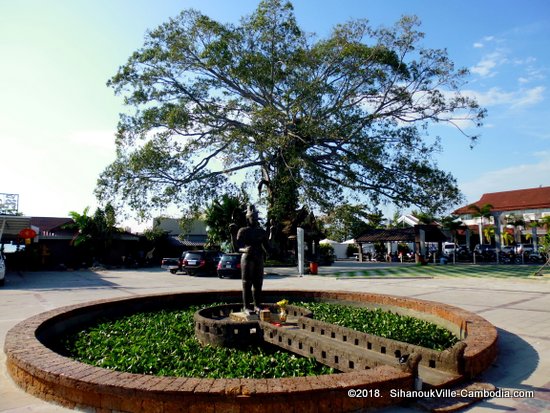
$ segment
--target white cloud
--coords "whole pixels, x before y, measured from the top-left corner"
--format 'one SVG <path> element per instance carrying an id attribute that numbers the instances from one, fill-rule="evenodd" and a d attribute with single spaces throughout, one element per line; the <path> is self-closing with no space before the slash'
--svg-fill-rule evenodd
<path id="1" fill-rule="evenodd" d="M 486 43 L 489 43 L 494 41 L 497 39 L 493 36 L 486 36 L 481 39 L 481 40 L 474 43 L 473 46 L 475 48 L 484 48 Z"/>
<path id="2" fill-rule="evenodd" d="M 545 151 L 532 154 L 532 162 L 528 164 L 529 158 L 524 158 L 524 163 L 522 163 L 497 170 L 490 171 L 482 174 L 477 178 L 471 181 L 462 183 L 459 186 L 467 198 L 468 202 L 475 202 L 485 193 L 531 188 L 542 186 L 550 186 L 550 151 Z"/>
<path id="3" fill-rule="evenodd" d="M 515 101 L 512 105 L 514 108 L 534 105 L 540 102 L 544 99 L 543 94 L 546 88 L 542 86 L 538 86 L 533 88 L 520 91 L 515 97 Z"/>
<path id="4" fill-rule="evenodd" d="M 533 105 L 541 102 L 544 98 L 545 86 L 538 86 L 531 88 L 522 88 L 518 90 L 509 92 L 503 90 L 497 87 L 494 87 L 484 92 L 469 90 L 462 91 L 464 95 L 474 98 L 480 105 L 484 107 L 505 105 L 511 108 L 520 108 Z"/>
<path id="5" fill-rule="evenodd" d="M 483 77 L 488 77 L 493 76 L 496 74 L 495 73 L 491 71 L 496 67 L 496 63 L 494 60 L 488 59 L 484 59 L 481 61 L 475 66 L 471 68 L 471 72 L 479 75 Z"/>
<path id="6" fill-rule="evenodd" d="M 547 69 L 540 69 L 532 66 L 528 66 L 526 70 L 524 75 L 518 78 L 518 81 L 520 84 L 524 84 L 544 81 L 546 78 L 546 73 Z"/>
<path id="7" fill-rule="evenodd" d="M 531 65 L 535 63 L 536 63 L 537 59 L 535 57 L 529 56 L 531 57 L 523 58 L 525 59 L 515 58 L 512 62 L 516 65 L 522 66 L 523 65 Z"/>
<path id="8" fill-rule="evenodd" d="M 495 51 L 495 52 L 485 55 L 479 63 L 471 68 L 471 72 L 483 77 L 492 77 L 496 75 L 495 68 L 507 62 L 507 60 L 503 53 L 499 51 Z"/>

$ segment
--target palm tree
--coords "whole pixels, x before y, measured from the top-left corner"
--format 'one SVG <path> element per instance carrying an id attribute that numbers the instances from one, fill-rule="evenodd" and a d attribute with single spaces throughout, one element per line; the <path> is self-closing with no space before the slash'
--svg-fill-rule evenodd
<path id="1" fill-rule="evenodd" d="M 546 230 L 546 235 L 542 238 L 541 242 L 541 246 L 545 253 L 549 255 L 548 259 L 550 260 L 550 216 L 545 216 L 539 220 L 539 224 L 543 226 Z"/>
<path id="2" fill-rule="evenodd" d="M 521 242 L 521 231 L 522 230 L 518 231 L 518 228 L 525 227 L 525 221 L 523 218 L 519 217 L 514 214 L 511 214 L 506 216 L 506 220 L 507 224 L 513 226 L 514 228 L 514 241 L 518 243 Z"/>
<path id="3" fill-rule="evenodd" d="M 550 215 L 543 217 L 538 221 L 539 223 L 539 225 L 541 225 L 547 230 L 547 234 L 550 229 Z"/>
<path id="4" fill-rule="evenodd" d="M 502 238 L 504 242 L 505 245 L 509 245 L 515 242 L 515 237 L 507 231 L 504 231 L 502 234 Z"/>
<path id="5" fill-rule="evenodd" d="M 82 214 L 75 211 L 70 211 L 69 215 L 74 222 L 64 225 L 63 229 L 68 229 L 77 230 L 77 231 L 70 243 L 78 248 L 83 258 L 87 259 L 94 258 L 104 260 L 107 258 L 107 253 L 111 246 L 114 234 L 121 231 L 116 226 L 115 209 L 108 203 L 105 209 L 97 208 L 93 216 L 88 215 L 90 208 L 86 207 Z"/>
<path id="6" fill-rule="evenodd" d="M 472 211 L 472 216 L 475 218 L 479 218 L 479 234 L 480 244 L 483 244 L 483 235 L 484 231 L 483 228 L 485 219 L 489 219 L 491 216 L 491 212 L 493 205 L 486 203 L 480 207 L 476 204 L 472 204 L 468 206 L 468 209 Z M 490 244 L 490 238 L 489 241 Z"/>
<path id="7" fill-rule="evenodd" d="M 105 207 L 105 209 L 97 208 L 93 216 L 91 228 L 92 233 L 91 234 L 94 247 L 96 258 L 104 261 L 108 260 L 109 255 L 109 251 L 112 247 L 114 235 L 123 231 L 116 227 L 116 217 L 115 210 L 109 202 Z"/>
<path id="8" fill-rule="evenodd" d="M 90 241 L 93 231 L 93 218 L 90 216 L 88 214 L 90 208 L 86 207 L 82 214 L 75 211 L 70 211 L 69 214 L 73 221 L 73 223 L 70 223 L 63 226 L 64 229 L 73 229 L 78 231 L 70 242 L 75 246 L 83 245 Z"/>
<path id="9" fill-rule="evenodd" d="M 539 220 L 539 224 L 546 228 L 546 233 L 544 237 L 540 241 L 540 252 L 543 252 L 546 256 L 546 261 L 540 269 L 535 272 L 535 275 L 542 276 L 544 268 L 550 266 L 550 216 L 545 216 Z"/>
<path id="10" fill-rule="evenodd" d="M 487 244 L 490 244 L 491 242 L 491 238 L 495 236 L 495 228 L 493 225 L 489 225 L 483 228 L 483 234 L 487 242 Z"/>
<path id="11" fill-rule="evenodd" d="M 412 211 L 411 213 L 414 217 L 418 219 L 420 224 L 424 224 L 428 225 L 432 224 L 435 220 L 433 214 L 425 212 L 417 211 Z"/>
<path id="12" fill-rule="evenodd" d="M 463 227 L 464 227 L 464 223 L 458 219 L 458 217 L 454 215 L 448 215 L 450 216 L 443 217 L 441 220 L 441 224 L 442 228 L 449 230 L 452 236 L 453 242 L 456 244 L 458 244 L 457 234 L 459 229 Z"/>
<path id="13" fill-rule="evenodd" d="M 535 252 L 538 250 L 537 245 L 538 244 L 537 229 L 539 227 L 543 227 L 546 229 L 547 233 L 545 237 L 546 238 L 550 239 L 550 235 L 549 231 L 550 227 L 550 216 L 547 216 L 540 219 L 531 220 L 529 226 L 531 229 L 531 233 L 526 235 L 526 239 L 531 241 L 533 244 Z"/>
<path id="14" fill-rule="evenodd" d="M 90 258 L 93 257 L 93 219 L 89 214 L 89 207 L 86 207 L 82 214 L 75 211 L 70 211 L 69 215 L 74 222 L 66 224 L 62 227 L 64 229 L 75 230 L 75 234 L 70 243 L 75 247 L 73 260 L 75 261 L 72 263 L 78 267 L 85 262 L 89 262 Z"/>

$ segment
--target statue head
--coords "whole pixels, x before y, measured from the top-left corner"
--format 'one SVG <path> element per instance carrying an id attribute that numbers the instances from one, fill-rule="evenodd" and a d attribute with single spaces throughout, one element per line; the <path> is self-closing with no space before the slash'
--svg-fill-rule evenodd
<path id="1" fill-rule="evenodd" d="M 246 215 L 247 223 L 251 226 L 256 226 L 258 223 L 258 213 L 255 208 L 254 205 L 248 205 L 247 207 L 247 211 Z"/>

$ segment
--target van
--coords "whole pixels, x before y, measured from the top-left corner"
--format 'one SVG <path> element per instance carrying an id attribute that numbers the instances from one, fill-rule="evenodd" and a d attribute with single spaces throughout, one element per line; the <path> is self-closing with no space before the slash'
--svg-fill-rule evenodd
<path id="1" fill-rule="evenodd" d="M 443 242 L 442 251 L 443 255 L 447 255 L 448 256 L 453 254 L 456 253 L 457 245 L 454 243 L 449 242 L 445 242 L 444 244 Z"/>

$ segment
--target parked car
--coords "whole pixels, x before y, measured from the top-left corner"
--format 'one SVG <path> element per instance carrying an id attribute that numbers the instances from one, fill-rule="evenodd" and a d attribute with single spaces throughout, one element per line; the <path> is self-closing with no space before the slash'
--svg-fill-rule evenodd
<path id="1" fill-rule="evenodd" d="M 529 254 L 533 252 L 534 252 L 534 248 L 533 244 L 523 244 L 521 243 L 516 245 L 515 252 L 518 255 L 525 254 Z"/>
<path id="2" fill-rule="evenodd" d="M 496 261 L 496 248 L 489 244 L 477 244 L 474 248 L 474 253 L 476 257 L 484 261 Z"/>
<path id="3" fill-rule="evenodd" d="M 468 246 L 464 245 L 458 245 L 455 251 L 456 257 L 457 260 L 462 261 L 471 261 L 472 259 L 472 254 L 469 249 Z"/>
<path id="4" fill-rule="evenodd" d="M 489 244 L 477 244 L 474 248 L 474 253 L 479 254 L 481 254 L 489 252 L 495 252 L 495 247 Z"/>
<path id="5" fill-rule="evenodd" d="M 456 253 L 457 247 L 458 246 L 454 243 L 450 242 L 445 242 L 444 244 L 443 242 L 442 251 L 443 255 L 450 256 L 454 253 Z"/>
<path id="6" fill-rule="evenodd" d="M 6 270 L 5 261 L 2 254 L 0 252 L 0 286 L 3 286 L 5 282 L 5 276 Z"/>
<path id="7" fill-rule="evenodd" d="M 540 252 L 534 252 L 528 255 L 527 261 L 533 263 L 543 263 L 547 261 L 547 258 L 545 254 Z"/>
<path id="8" fill-rule="evenodd" d="M 223 254 L 217 266 L 217 273 L 219 278 L 227 277 L 234 278 L 241 278 L 241 254 L 237 253 Z"/>
<path id="9" fill-rule="evenodd" d="M 161 262 L 161 268 L 166 269 L 171 272 L 169 273 L 175 274 L 179 271 L 182 271 L 182 265 L 183 257 L 181 258 L 163 258 Z"/>
<path id="10" fill-rule="evenodd" d="M 208 250 L 197 250 L 186 252 L 182 262 L 182 269 L 188 274 L 193 276 L 200 275 L 216 275 L 218 264 L 222 255 L 223 255 L 220 251 Z"/>

